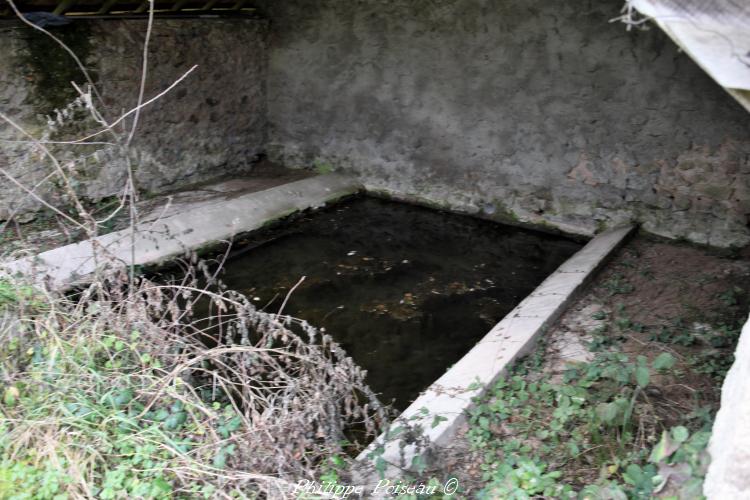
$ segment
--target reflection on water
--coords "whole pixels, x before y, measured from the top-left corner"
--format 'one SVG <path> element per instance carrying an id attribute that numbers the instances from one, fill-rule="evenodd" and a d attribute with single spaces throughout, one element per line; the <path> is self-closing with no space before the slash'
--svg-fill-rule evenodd
<path id="1" fill-rule="evenodd" d="M 401 410 L 473 346 L 481 337 L 581 245 L 568 239 L 433 210 L 371 198 L 357 198 L 268 230 L 257 232 L 243 242 L 248 251 L 229 262 L 222 279 L 229 287 L 247 294 L 259 308 L 276 313 L 289 291 L 303 276 L 307 277 L 290 297 L 283 311 L 327 330 L 369 374 L 368 381 L 384 402 L 393 402 Z"/>

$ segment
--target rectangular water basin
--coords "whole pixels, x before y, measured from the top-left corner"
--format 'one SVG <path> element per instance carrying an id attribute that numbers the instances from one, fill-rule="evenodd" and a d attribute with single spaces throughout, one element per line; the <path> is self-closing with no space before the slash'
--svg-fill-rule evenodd
<path id="1" fill-rule="evenodd" d="M 332 335 L 368 373 L 368 382 L 384 401 L 402 410 L 438 378 L 565 260 L 581 248 L 581 244 L 570 239 L 442 211 L 368 197 L 356 197 L 315 212 L 304 213 L 287 222 L 252 233 L 239 242 L 238 250 L 226 265 L 222 280 L 231 288 L 246 294 L 259 308 L 276 313 L 293 287 L 305 277 L 289 298 L 282 313 L 301 318 Z"/>

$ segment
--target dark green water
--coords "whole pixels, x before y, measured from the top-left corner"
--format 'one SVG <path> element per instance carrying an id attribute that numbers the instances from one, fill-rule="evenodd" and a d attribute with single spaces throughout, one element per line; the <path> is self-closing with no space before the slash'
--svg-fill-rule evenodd
<path id="1" fill-rule="evenodd" d="M 487 332 L 581 245 L 568 239 L 502 225 L 478 219 L 372 198 L 356 198 L 267 230 L 260 231 L 239 243 L 242 254 L 229 261 L 222 279 L 231 288 L 245 293 L 260 308 L 276 313 L 291 287 L 305 275 L 306 279 L 291 296 L 283 312 L 301 318 L 331 334 L 363 368 L 367 369 L 369 384 L 383 399 L 402 409 L 468 351 Z"/>

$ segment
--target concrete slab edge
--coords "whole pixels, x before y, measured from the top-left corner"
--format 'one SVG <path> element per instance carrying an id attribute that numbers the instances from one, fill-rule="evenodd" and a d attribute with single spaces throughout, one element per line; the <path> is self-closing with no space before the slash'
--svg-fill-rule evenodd
<path id="1" fill-rule="evenodd" d="M 105 255 L 124 266 L 162 263 L 192 250 L 197 250 L 213 242 L 226 241 L 239 234 L 258 229 L 265 225 L 297 211 L 319 207 L 362 190 L 362 186 L 356 179 L 336 174 L 330 174 L 308 178 L 267 189 L 220 201 L 215 204 L 179 213 L 152 223 L 141 224 L 133 235 L 129 229 L 115 232 L 89 240 L 53 249 L 35 256 L 21 259 L 0 265 L 0 273 L 16 274 L 21 273 L 51 288 L 64 290 L 82 282 L 95 271 L 98 262 Z"/>
<path id="2" fill-rule="evenodd" d="M 483 395 L 488 388 L 504 374 L 514 361 L 528 352 L 545 329 L 559 317 L 582 287 L 590 280 L 616 249 L 620 247 L 634 230 L 635 226 L 626 226 L 601 233 L 565 262 L 503 319 L 463 357 L 416 399 L 392 425 L 391 429 L 407 424 L 421 426 L 428 445 L 420 448 L 412 444 L 404 444 L 397 438 L 388 440 L 386 431 L 356 458 L 362 463 L 370 466 L 375 456 L 382 458 L 390 469 L 389 477 L 398 471 L 413 470 L 416 457 L 427 463 L 435 448 L 448 445 L 476 397 Z M 378 448 L 384 449 L 383 454 L 372 454 Z"/>
<path id="3" fill-rule="evenodd" d="M 750 317 L 742 329 L 735 353 L 735 359 L 722 385 L 721 404 L 715 418 L 708 448 L 711 459 L 704 482 L 704 495 L 710 500 L 737 499 L 750 499 L 750 452 L 750 382 Z"/>
<path id="4" fill-rule="evenodd" d="M 482 208 L 473 203 L 459 200 L 445 201 L 423 193 L 416 193 L 394 189 L 383 186 L 364 183 L 364 189 L 368 194 L 425 207 L 462 214 L 512 226 L 553 234 L 577 238 L 592 238 L 596 232 L 595 225 L 587 226 L 567 222 L 563 220 L 549 220 L 533 214 L 521 214 L 512 212 L 508 209 L 496 211 L 492 213 L 485 212 Z"/>

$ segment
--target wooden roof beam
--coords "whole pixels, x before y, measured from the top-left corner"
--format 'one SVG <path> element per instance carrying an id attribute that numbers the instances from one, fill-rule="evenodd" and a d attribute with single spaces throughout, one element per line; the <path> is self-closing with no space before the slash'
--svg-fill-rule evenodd
<path id="1" fill-rule="evenodd" d="M 55 15 L 62 15 L 68 10 L 75 4 L 75 0 L 62 0 L 57 6 L 54 10 L 53 13 Z"/>

